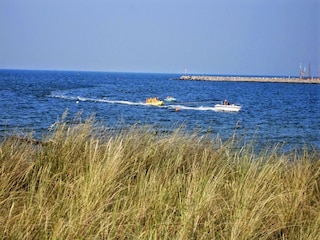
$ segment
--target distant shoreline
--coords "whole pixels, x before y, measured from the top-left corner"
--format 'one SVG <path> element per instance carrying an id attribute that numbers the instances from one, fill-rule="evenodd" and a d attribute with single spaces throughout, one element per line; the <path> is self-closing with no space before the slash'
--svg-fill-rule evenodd
<path id="1" fill-rule="evenodd" d="M 214 76 L 192 75 L 183 75 L 177 80 L 185 80 L 206 81 L 224 81 L 229 82 L 227 81 L 234 82 L 260 82 L 281 83 L 301 83 L 316 84 L 320 84 L 320 78 L 312 78 L 282 77 L 262 77 L 252 76 L 254 77 L 246 76 Z"/>

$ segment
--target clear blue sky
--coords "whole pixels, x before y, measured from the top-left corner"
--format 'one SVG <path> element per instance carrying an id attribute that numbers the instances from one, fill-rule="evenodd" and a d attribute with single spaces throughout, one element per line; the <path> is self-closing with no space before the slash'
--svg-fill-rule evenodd
<path id="1" fill-rule="evenodd" d="M 186 68 L 189 73 L 208 74 L 243 74 L 266 75 L 298 75 L 300 62 L 307 70 L 310 62 L 312 75 L 318 75 L 320 70 L 320 0 L 89 0 L 0 0 L 0 69 L 38 69 L 136 72 L 183 73 Z"/>

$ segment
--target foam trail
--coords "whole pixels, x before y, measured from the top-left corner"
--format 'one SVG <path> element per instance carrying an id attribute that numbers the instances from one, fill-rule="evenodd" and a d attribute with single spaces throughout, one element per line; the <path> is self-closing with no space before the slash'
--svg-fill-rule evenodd
<path id="1" fill-rule="evenodd" d="M 201 106 L 197 107 L 193 107 L 182 105 L 169 105 L 168 108 L 172 108 L 177 109 L 177 108 L 185 110 L 189 110 L 204 111 L 215 111 L 215 108 L 213 107 L 207 107 Z"/>
<path id="2" fill-rule="evenodd" d="M 51 94 L 50 96 L 55 98 L 59 98 L 62 99 L 75 101 L 90 102 L 97 102 L 106 103 L 117 104 L 134 105 L 147 105 L 146 103 L 142 102 L 135 102 L 120 100 L 110 100 L 106 99 L 90 98 L 83 97 L 77 96 L 78 97 L 63 95 L 65 94 Z"/>
<path id="3" fill-rule="evenodd" d="M 114 104 L 119 104 L 134 105 L 146 105 L 145 103 L 141 102 L 135 102 L 127 101 L 119 100 L 115 100 L 99 99 L 92 99 L 92 101 L 99 102 L 109 103 Z"/>
<path id="4" fill-rule="evenodd" d="M 120 100 L 113 100 L 94 98 L 89 98 L 77 96 L 78 97 L 63 95 L 65 94 L 52 94 L 51 97 L 59 98 L 69 100 L 75 101 L 92 102 L 108 103 L 113 104 L 117 104 L 134 105 L 138 105 L 149 106 L 151 105 L 144 103 L 146 102 L 135 102 Z M 162 106 L 155 106 L 158 107 L 176 109 L 178 108 L 182 110 L 186 110 L 205 111 L 215 111 L 217 110 L 213 107 L 206 107 L 202 106 L 196 107 L 192 107 L 184 105 L 166 105 Z"/>

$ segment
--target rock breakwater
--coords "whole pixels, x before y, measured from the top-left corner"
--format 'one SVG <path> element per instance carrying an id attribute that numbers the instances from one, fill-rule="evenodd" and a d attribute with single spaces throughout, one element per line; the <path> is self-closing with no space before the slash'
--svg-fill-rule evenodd
<path id="1" fill-rule="evenodd" d="M 320 78 L 312 78 L 282 77 L 261 77 L 233 76 L 214 76 L 194 75 L 183 75 L 178 79 L 181 80 L 186 80 L 207 81 L 221 81 L 242 82 L 263 82 L 284 83 L 301 83 L 316 84 L 320 84 Z"/>

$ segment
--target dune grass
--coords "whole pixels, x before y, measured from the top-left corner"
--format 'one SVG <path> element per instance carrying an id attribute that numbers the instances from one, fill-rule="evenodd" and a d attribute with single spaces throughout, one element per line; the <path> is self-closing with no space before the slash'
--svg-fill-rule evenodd
<path id="1" fill-rule="evenodd" d="M 41 142 L 25 141 L 21 139 L 8 137 L 1 142 L 0 149 L 0 239 L 238 239 L 319 239 L 320 221 L 320 163 L 319 154 L 315 151 L 306 151 L 298 155 L 280 155 L 276 149 L 254 153 L 251 146 L 234 148 L 234 140 L 223 144 L 219 141 L 186 133 L 177 128 L 173 133 L 158 133 L 148 126 L 133 126 L 127 129 L 117 131 L 100 128 L 92 118 L 72 127 L 64 121 L 57 122 L 51 134 L 43 137 Z"/>

